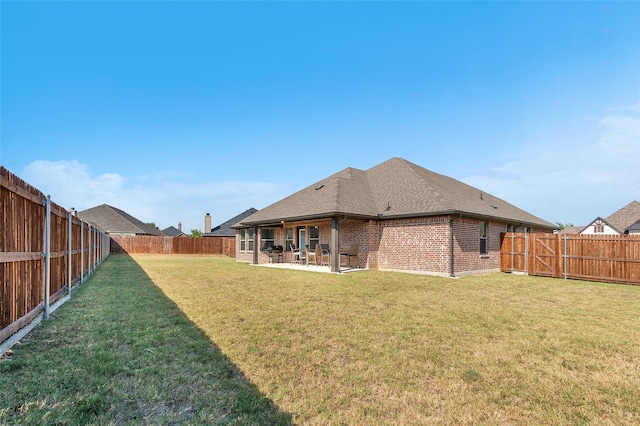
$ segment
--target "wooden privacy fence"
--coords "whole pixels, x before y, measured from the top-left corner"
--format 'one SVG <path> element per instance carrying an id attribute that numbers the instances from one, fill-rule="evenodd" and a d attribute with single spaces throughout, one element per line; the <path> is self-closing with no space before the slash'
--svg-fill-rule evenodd
<path id="1" fill-rule="evenodd" d="M 597 235 L 504 233 L 501 238 L 501 272 L 522 272 L 532 275 L 633 284 L 640 285 L 640 236 L 630 235 Z"/>
<path id="2" fill-rule="evenodd" d="M 235 257 L 236 254 L 235 237 L 203 237 L 199 238 L 185 237 L 170 237 L 139 235 L 111 235 L 111 253 L 138 253 L 161 254 L 220 254 Z"/>
<path id="3" fill-rule="evenodd" d="M 7 350 L 35 326 L 69 298 L 73 290 L 88 277 L 109 254 L 109 237 L 95 228 L 73 216 L 68 211 L 51 201 L 49 197 L 0 166 L 0 354 Z"/>

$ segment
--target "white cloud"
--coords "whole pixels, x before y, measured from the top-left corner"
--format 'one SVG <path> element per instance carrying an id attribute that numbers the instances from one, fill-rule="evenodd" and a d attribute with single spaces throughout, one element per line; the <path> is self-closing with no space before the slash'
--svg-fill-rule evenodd
<path id="1" fill-rule="evenodd" d="M 488 169 L 478 175 L 465 178 L 465 182 L 502 198 L 511 203 L 551 222 L 570 222 L 576 225 L 586 224 L 597 216 L 607 216 L 632 201 L 640 199 L 640 104 L 617 110 L 615 114 L 607 115 L 585 126 L 593 125 L 592 138 L 578 142 L 564 143 L 560 141 L 537 141 L 534 147 L 502 164 Z"/>
<path id="2" fill-rule="evenodd" d="M 67 208 L 74 207 L 80 211 L 102 204 L 108 204 L 123 210 L 144 222 L 154 222 L 162 229 L 182 223 L 185 232 L 195 229 L 203 230 L 205 213 L 211 213 L 213 225 L 224 222 L 251 207 L 261 208 L 279 199 L 288 194 L 289 189 L 279 185 L 263 182 L 223 181 L 198 181 L 198 176 L 172 172 L 161 172 L 157 174 L 126 178 L 118 173 L 108 173 L 93 175 L 89 166 L 82 164 L 75 160 L 49 161 L 38 160 L 27 165 L 20 177 L 43 192 L 50 195 L 53 201 Z"/>

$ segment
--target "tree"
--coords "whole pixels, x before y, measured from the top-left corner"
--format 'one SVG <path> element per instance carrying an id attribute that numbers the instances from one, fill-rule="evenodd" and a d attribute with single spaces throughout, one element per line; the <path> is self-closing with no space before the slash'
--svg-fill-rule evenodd
<path id="1" fill-rule="evenodd" d="M 190 236 L 194 238 L 198 238 L 202 237 L 202 231 L 197 229 L 193 229 L 191 230 L 191 234 Z"/>
<path id="2" fill-rule="evenodd" d="M 575 226 L 571 223 L 567 223 L 565 224 L 558 222 L 555 223 L 558 225 L 560 231 L 561 230 L 567 228 Z"/>
<path id="3" fill-rule="evenodd" d="M 153 222 L 148 222 L 150 223 L 146 223 L 155 229 L 160 230 L 160 228 Z"/>

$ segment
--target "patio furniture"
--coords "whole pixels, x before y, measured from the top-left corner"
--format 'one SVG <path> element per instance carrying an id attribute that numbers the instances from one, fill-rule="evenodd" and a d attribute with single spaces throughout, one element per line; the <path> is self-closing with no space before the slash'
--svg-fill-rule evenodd
<path id="1" fill-rule="evenodd" d="M 304 259 L 304 255 L 298 247 L 297 249 L 297 245 L 292 243 L 293 244 L 289 244 L 293 257 L 293 260 L 295 263 L 299 263 Z"/>
<path id="2" fill-rule="evenodd" d="M 314 264 L 318 265 L 317 264 L 316 251 L 316 249 L 310 249 L 310 247 L 307 251 L 307 264 L 309 264 L 313 259 Z M 316 246 L 317 248 L 317 243 Z"/>
<path id="3" fill-rule="evenodd" d="M 345 257 L 347 258 L 349 267 L 350 267 L 350 259 L 353 257 L 357 257 L 358 253 L 358 244 L 350 244 L 347 250 L 348 251 L 342 252 L 340 253 L 341 257 Z"/>
<path id="4" fill-rule="evenodd" d="M 266 242 L 263 246 L 262 251 L 263 252 L 268 255 L 271 260 L 272 264 L 274 261 L 274 257 L 276 257 L 276 261 L 277 263 L 281 263 L 283 255 L 283 250 L 284 252 L 283 246 L 279 245 L 271 245 L 267 243 Z"/>
<path id="5" fill-rule="evenodd" d="M 324 264 L 323 260 L 325 256 L 327 259 L 327 263 L 325 264 L 329 265 L 330 261 L 330 255 L 329 244 L 317 244 L 316 246 L 316 250 L 315 255 L 317 261 L 318 256 L 320 259 L 320 265 Z"/>

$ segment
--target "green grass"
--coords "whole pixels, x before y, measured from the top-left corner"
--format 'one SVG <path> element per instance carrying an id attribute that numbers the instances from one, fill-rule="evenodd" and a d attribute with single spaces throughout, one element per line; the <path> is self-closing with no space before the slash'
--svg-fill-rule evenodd
<path id="1" fill-rule="evenodd" d="M 339 275 L 255 267 L 222 257 L 137 255 L 134 262 L 127 256 L 112 256 L 78 294 L 15 350 L 11 361 L 0 363 L 0 423 L 31 421 L 45 423 L 219 423 L 379 424 L 640 424 L 640 287 L 498 274 L 453 279 L 396 273 L 367 272 Z"/>
<path id="2" fill-rule="evenodd" d="M 0 424 L 227 424 L 234 425 L 257 424 L 290 424 L 291 416 L 281 412 L 250 383 L 243 374 L 159 289 L 133 260 L 126 256 L 111 256 L 73 298 L 14 348 L 12 354 L 0 363 Z"/>

